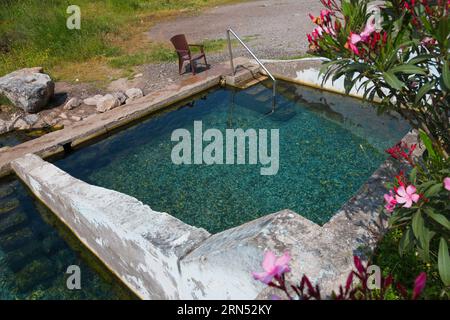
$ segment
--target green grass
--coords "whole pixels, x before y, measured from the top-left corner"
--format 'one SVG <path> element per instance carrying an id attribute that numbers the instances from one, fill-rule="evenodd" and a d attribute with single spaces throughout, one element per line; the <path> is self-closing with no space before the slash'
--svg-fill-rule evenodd
<path id="1" fill-rule="evenodd" d="M 378 265 L 381 269 L 384 277 L 391 273 L 395 280 L 400 282 L 407 288 L 413 288 L 415 278 L 424 270 L 427 274 L 427 279 L 426 286 L 421 298 L 430 299 L 450 299 L 450 292 L 448 288 L 445 290 L 444 284 L 441 281 L 437 270 L 435 266 L 422 262 L 414 252 L 409 252 L 400 257 L 398 249 L 398 244 L 402 236 L 402 230 L 396 229 L 387 233 L 380 243 L 376 251 L 372 260 L 372 264 Z M 393 294 L 389 297 L 393 299 L 399 298 Z"/>
<path id="2" fill-rule="evenodd" d="M 177 55 L 173 48 L 162 45 L 164 44 L 151 45 L 146 52 L 140 52 L 133 54 L 126 54 L 111 58 L 108 64 L 114 68 L 127 69 L 136 66 L 149 63 L 177 61 Z M 204 45 L 205 54 L 223 51 L 227 48 L 227 39 L 209 39 L 198 43 Z M 234 47 L 238 45 L 237 40 L 232 40 L 232 46 Z M 192 52 L 196 53 L 200 50 L 196 47 L 192 47 Z M 244 41 L 248 41 L 254 38 L 251 37 L 244 37 Z"/>
<path id="3" fill-rule="evenodd" d="M 72 69 L 77 70 L 78 64 L 86 63 L 85 71 L 91 69 L 97 70 L 101 68 L 92 68 L 92 63 L 101 63 L 105 66 L 110 64 L 116 67 L 128 67 L 142 63 L 158 61 L 166 61 L 174 59 L 173 52 L 168 52 L 168 48 L 146 42 L 141 35 L 146 31 L 156 22 L 168 16 L 172 16 L 182 11 L 194 11 L 209 6 L 232 2 L 237 0 L 99 0 L 95 1 L 87 0 L 1 0 L 0 11 L 0 76 L 20 68 L 35 66 L 43 66 L 46 70 L 58 72 L 65 76 L 71 74 Z M 81 30 L 70 30 L 66 28 L 66 20 L 69 15 L 65 11 L 69 5 L 78 5 L 81 9 Z M 212 43 L 213 48 L 218 44 Z"/>
<path id="4" fill-rule="evenodd" d="M 282 60 L 295 60 L 307 58 L 311 58 L 316 57 L 310 54 L 306 53 L 304 54 L 288 56 L 284 56 L 277 59 Z"/>
<path id="5" fill-rule="evenodd" d="M 12 104 L 8 98 L 3 95 L 0 94 L 0 105 L 5 105 L 12 106 Z"/>

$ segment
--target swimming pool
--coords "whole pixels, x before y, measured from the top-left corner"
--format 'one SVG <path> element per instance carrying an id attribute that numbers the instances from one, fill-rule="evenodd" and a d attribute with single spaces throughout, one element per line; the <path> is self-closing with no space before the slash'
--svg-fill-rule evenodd
<path id="1" fill-rule="evenodd" d="M 216 88 L 114 134 L 98 142 L 75 151 L 61 159 L 57 160 L 55 164 L 72 175 L 87 182 L 131 195 L 149 205 L 154 210 L 166 212 L 189 224 L 207 229 L 212 234 L 283 209 L 290 209 L 319 224 L 325 223 L 361 186 L 386 158 L 383 150 L 399 141 L 410 128 L 396 115 L 377 116 L 375 111 L 367 104 L 352 98 L 308 88 L 281 81 L 278 87 L 278 102 L 275 112 L 271 113 L 271 90 L 266 82 L 238 92 L 228 88 Z M 194 121 L 202 121 L 204 129 L 215 128 L 223 132 L 228 128 L 257 129 L 279 129 L 279 170 L 276 175 L 266 176 L 260 174 L 260 167 L 253 165 L 176 165 L 171 160 L 171 153 L 175 143 L 171 141 L 171 132 L 182 127 L 193 132 Z"/>
<path id="2" fill-rule="evenodd" d="M 129 293 L 101 269 L 101 266 L 93 261 L 88 265 L 85 261 L 93 259 L 74 237 L 61 229 L 61 224 L 47 208 L 32 196 L 22 183 L 11 177 L 0 179 L 0 300 L 36 299 L 107 299 L 130 298 Z M 66 284 L 69 274 L 65 273 L 70 265 L 77 265 L 80 269 L 80 289 L 70 290 Z"/>

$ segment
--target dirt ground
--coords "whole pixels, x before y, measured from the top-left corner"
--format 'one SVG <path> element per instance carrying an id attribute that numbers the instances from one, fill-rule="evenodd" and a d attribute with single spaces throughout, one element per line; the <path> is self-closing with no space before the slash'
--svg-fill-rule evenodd
<path id="1" fill-rule="evenodd" d="M 226 30 L 230 27 L 241 36 L 254 38 L 249 44 L 259 58 L 277 58 L 292 55 L 298 55 L 305 52 L 307 48 L 306 34 L 311 32 L 313 25 L 307 13 L 317 14 L 323 8 L 319 0 L 266 0 L 264 1 L 252 1 L 218 7 L 207 10 L 196 16 L 179 17 L 156 25 L 149 31 L 150 40 L 167 41 L 172 36 L 179 33 L 184 33 L 190 41 L 196 42 L 208 39 L 226 39 Z"/>

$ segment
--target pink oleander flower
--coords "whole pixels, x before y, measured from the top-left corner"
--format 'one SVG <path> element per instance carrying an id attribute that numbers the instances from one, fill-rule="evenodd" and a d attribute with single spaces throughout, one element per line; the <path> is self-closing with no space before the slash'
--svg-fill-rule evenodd
<path id="1" fill-rule="evenodd" d="M 401 186 L 396 190 L 397 194 L 395 198 L 396 202 L 400 204 L 404 204 L 403 207 L 407 208 L 411 207 L 413 202 L 416 203 L 419 201 L 420 196 L 416 192 L 416 188 L 412 185 L 410 185 L 405 188 L 404 186 Z"/>
<path id="2" fill-rule="evenodd" d="M 283 274 L 290 271 L 290 269 L 288 265 L 291 259 L 290 254 L 286 252 L 281 256 L 277 258 L 273 252 L 269 250 L 265 253 L 264 259 L 262 263 L 262 266 L 265 271 L 263 272 L 253 272 L 252 274 L 255 280 L 258 280 L 266 284 L 270 283 L 274 277 L 279 277 Z"/>
<path id="3" fill-rule="evenodd" d="M 357 55 L 359 55 L 360 54 L 356 44 L 361 41 L 361 37 L 359 35 L 352 32 L 351 32 L 347 42 L 345 46 L 346 48 L 351 50 Z"/>
<path id="4" fill-rule="evenodd" d="M 368 21 L 362 33 L 361 31 L 360 37 L 363 42 L 367 42 L 372 33 L 375 31 L 375 19 L 373 18 Z"/>
<path id="5" fill-rule="evenodd" d="M 370 19 L 367 23 L 364 30 L 359 34 L 351 32 L 350 33 L 348 40 L 345 46 L 348 49 L 352 50 L 356 55 L 360 54 L 359 50 L 356 45 L 360 42 L 364 42 L 368 43 L 373 32 L 375 32 L 375 19 Z"/>
<path id="6" fill-rule="evenodd" d="M 446 177 L 443 182 L 444 184 L 444 188 L 449 191 L 450 191 L 450 177 Z"/>
<path id="7" fill-rule="evenodd" d="M 426 281 L 426 274 L 425 272 L 421 272 L 417 278 L 415 280 L 415 286 L 414 286 L 412 299 L 415 300 L 419 297 L 425 287 Z"/>
<path id="8" fill-rule="evenodd" d="M 384 194 L 384 198 L 386 202 L 385 209 L 390 213 L 392 213 L 396 207 L 397 201 L 395 198 L 395 196 L 392 191 L 391 189 L 389 192 L 389 194 Z"/>
<path id="9" fill-rule="evenodd" d="M 426 37 L 422 39 L 421 44 L 427 46 L 433 45 L 436 44 L 436 40 L 430 37 Z"/>

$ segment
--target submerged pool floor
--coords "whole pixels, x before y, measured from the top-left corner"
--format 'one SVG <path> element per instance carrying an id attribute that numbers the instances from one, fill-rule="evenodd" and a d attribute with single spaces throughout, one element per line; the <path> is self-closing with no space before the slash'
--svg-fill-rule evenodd
<path id="1" fill-rule="evenodd" d="M 290 209 L 319 224 L 325 223 L 362 185 L 387 157 L 382 150 L 399 141 L 408 130 L 408 126 L 393 115 L 378 117 L 373 109 L 358 100 L 282 82 L 280 81 L 277 111 L 269 115 L 264 114 L 271 109 L 271 89 L 260 84 L 243 91 L 236 92 L 230 89 L 216 89 L 176 109 L 159 114 L 96 143 L 76 151 L 63 159 L 56 161 L 56 165 L 74 176 L 87 182 L 129 194 L 149 205 L 154 210 L 166 212 L 189 224 L 204 228 L 213 233 L 218 232 L 283 209 Z M 171 141 L 172 130 L 185 127 L 192 133 L 195 120 L 203 121 L 203 129 L 217 128 L 223 131 L 227 128 L 279 129 L 280 149 L 280 167 L 277 175 L 269 176 L 260 175 L 260 165 L 174 165 L 171 160 L 171 150 L 176 143 Z"/>
<path id="2" fill-rule="evenodd" d="M 18 180 L 2 179 L 0 183 L 0 300 L 36 299 L 115 299 L 122 297 L 115 285 L 103 279 L 85 263 L 78 253 L 78 248 L 71 248 L 55 228 L 56 222 L 55 217 L 45 206 L 38 202 Z M 66 282 L 69 275 L 65 272 L 70 265 L 77 265 L 80 269 L 80 279 L 81 289 L 71 290 L 67 287 Z"/>

